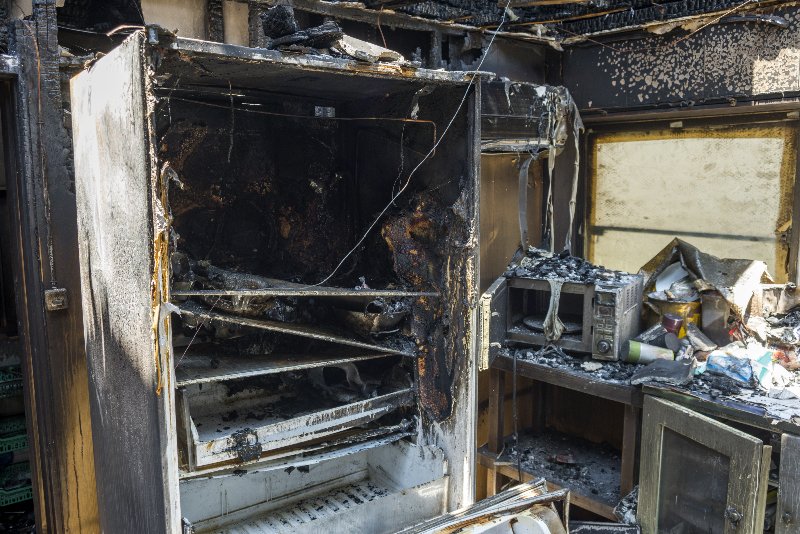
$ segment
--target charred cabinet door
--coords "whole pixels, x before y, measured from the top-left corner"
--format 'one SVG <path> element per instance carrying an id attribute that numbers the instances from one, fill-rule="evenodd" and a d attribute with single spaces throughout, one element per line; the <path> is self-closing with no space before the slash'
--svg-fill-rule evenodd
<path id="1" fill-rule="evenodd" d="M 505 337 L 506 329 L 506 321 L 508 302 L 508 285 L 505 277 L 501 277 L 491 285 L 487 291 L 481 296 L 479 312 L 480 346 L 479 370 L 483 371 L 489 368 Z"/>
<path id="2" fill-rule="evenodd" d="M 771 448 L 758 439 L 677 404 L 647 396 L 644 403 L 642 441 L 641 477 L 638 514 L 643 534 L 653 534 L 663 532 L 702 532 L 712 534 L 727 534 L 761 532 L 763 528 L 768 473 L 770 462 Z"/>

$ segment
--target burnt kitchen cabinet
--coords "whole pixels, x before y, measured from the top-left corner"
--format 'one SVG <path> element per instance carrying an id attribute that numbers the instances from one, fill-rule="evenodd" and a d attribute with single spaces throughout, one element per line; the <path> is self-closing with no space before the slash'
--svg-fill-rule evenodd
<path id="1" fill-rule="evenodd" d="M 480 89 L 467 75 L 245 48 L 185 39 L 149 30 L 135 34 L 72 80 L 72 108 L 84 310 L 101 525 L 104 532 L 390 532 L 471 504 L 474 491 L 475 337 Z"/>
<path id="2" fill-rule="evenodd" d="M 764 528 L 764 518 L 772 448 L 758 438 L 675 403 L 646 395 L 643 410 L 641 472 L 638 514 L 643 533 L 670 532 L 674 529 L 689 532 L 701 531 L 710 533 L 731 534 L 737 532 L 761 532 Z"/>

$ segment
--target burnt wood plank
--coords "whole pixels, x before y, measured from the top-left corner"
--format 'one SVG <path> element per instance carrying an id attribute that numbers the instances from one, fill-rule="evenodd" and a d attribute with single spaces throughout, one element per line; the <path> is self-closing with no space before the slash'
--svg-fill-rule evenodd
<path id="1" fill-rule="evenodd" d="M 504 413 L 505 381 L 505 373 L 496 369 L 490 369 L 490 378 L 489 409 L 490 426 L 488 442 L 489 450 L 496 454 L 501 454 L 503 447 L 503 442 L 505 434 L 504 429 Z"/>
<path id="2" fill-rule="evenodd" d="M 489 408 L 488 412 L 489 424 L 488 451 L 496 455 L 501 454 L 503 449 L 505 436 L 504 427 L 505 415 L 504 417 L 505 394 L 505 373 L 497 369 L 490 369 L 490 379 Z M 491 497 L 500 491 L 505 482 L 505 478 L 493 467 L 489 469 L 487 480 L 487 495 Z"/>
<path id="3" fill-rule="evenodd" d="M 779 470 L 779 486 L 777 516 L 775 534 L 788 534 L 797 532 L 800 527 L 800 436 L 783 434 L 781 445 L 781 456 Z"/>
<path id="4" fill-rule="evenodd" d="M 78 238 L 70 135 L 65 126 L 62 87 L 62 74 L 59 69 L 59 35 L 55 2 L 32 2 L 32 16 L 23 20 L 7 21 L 11 39 L 9 54 L 0 59 L 0 68 L 5 74 L 2 84 L 3 162 L 8 198 L 10 243 L 8 252 L 13 256 L 13 271 L 25 383 L 24 392 L 30 439 L 30 451 L 37 527 L 41 526 L 49 532 L 73 532 L 88 531 L 97 526 L 97 504 L 89 393 L 80 301 L 80 275 L 77 254 Z M 50 313 L 43 305 L 45 292 L 56 287 L 67 290 L 68 307 Z"/>
<path id="5" fill-rule="evenodd" d="M 629 405 L 642 406 L 642 395 L 638 388 L 626 384 L 606 381 L 593 378 L 589 375 L 563 369 L 551 367 L 522 359 L 517 359 L 517 373 L 522 376 L 547 383 Z M 509 372 L 513 371 L 513 357 L 501 354 L 493 362 L 493 367 Z"/>
<path id="6" fill-rule="evenodd" d="M 620 493 L 622 497 L 628 494 L 636 484 L 636 474 L 637 448 L 639 441 L 639 422 L 641 409 L 628 405 L 624 406 L 624 422 L 622 450 L 622 457 L 620 477 Z"/>

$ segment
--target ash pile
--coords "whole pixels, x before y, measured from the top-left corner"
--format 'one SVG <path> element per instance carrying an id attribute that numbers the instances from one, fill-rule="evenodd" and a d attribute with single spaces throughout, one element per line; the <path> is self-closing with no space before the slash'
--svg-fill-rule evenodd
<path id="1" fill-rule="evenodd" d="M 594 379 L 624 384 L 629 382 L 632 376 L 643 366 L 619 361 L 600 362 L 591 360 L 590 356 L 576 356 L 562 351 L 534 350 L 527 348 L 505 348 L 500 351 L 503 356 L 547 366 L 556 369 L 560 369 L 590 376 Z"/>
<path id="2" fill-rule="evenodd" d="M 533 247 L 529 247 L 525 255 L 518 259 L 513 259 L 505 274 L 506 278 L 517 277 L 521 278 L 555 280 L 583 284 L 610 284 L 621 283 L 629 281 L 633 275 L 620 271 L 611 270 L 601 266 L 597 266 L 581 258 L 573 256 L 566 250 L 558 254 Z"/>

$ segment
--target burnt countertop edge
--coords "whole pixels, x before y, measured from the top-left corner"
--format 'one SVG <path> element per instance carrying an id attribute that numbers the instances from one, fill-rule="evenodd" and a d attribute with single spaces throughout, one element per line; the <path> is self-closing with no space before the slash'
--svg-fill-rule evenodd
<path id="1" fill-rule="evenodd" d="M 655 384 L 643 384 L 642 389 L 643 394 L 665 399 L 676 403 L 710 417 L 722 419 L 777 433 L 785 433 L 800 435 L 800 425 L 789 419 L 783 419 L 771 416 L 763 407 L 747 403 L 744 399 L 722 395 L 714 399 L 707 395 L 676 386 L 663 386 Z"/>
<path id="2" fill-rule="evenodd" d="M 611 381 L 593 377 L 589 374 L 557 367 L 553 367 L 521 358 L 517 362 L 517 371 L 520 376 L 581 392 L 640 408 L 643 404 L 643 393 L 640 387 L 616 381 Z M 513 360 L 512 356 L 499 355 L 491 362 L 490 367 L 507 372 L 512 372 Z"/>

